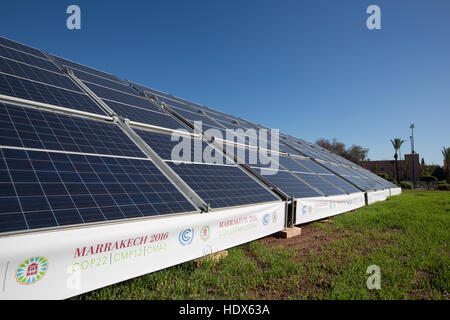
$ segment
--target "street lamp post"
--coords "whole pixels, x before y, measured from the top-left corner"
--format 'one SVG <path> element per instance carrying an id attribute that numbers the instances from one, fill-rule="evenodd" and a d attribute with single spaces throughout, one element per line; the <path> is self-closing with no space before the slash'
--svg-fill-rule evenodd
<path id="1" fill-rule="evenodd" d="M 412 181 L 414 188 L 415 186 L 415 172 L 414 167 L 415 169 L 414 162 L 415 158 L 414 143 L 414 129 L 415 127 L 413 122 L 412 124 L 411 122 L 410 127 L 412 133 L 410 137 L 411 143 L 412 162 Z"/>

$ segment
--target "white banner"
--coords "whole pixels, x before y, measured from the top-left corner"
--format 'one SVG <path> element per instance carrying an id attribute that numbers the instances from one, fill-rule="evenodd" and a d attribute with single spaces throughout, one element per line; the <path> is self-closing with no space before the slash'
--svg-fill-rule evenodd
<path id="1" fill-rule="evenodd" d="M 401 188 L 391 188 L 390 191 L 390 196 L 393 196 L 401 194 L 402 190 Z"/>
<path id="2" fill-rule="evenodd" d="M 0 238 L 0 299 L 57 299 L 66 298 L 165 268 L 276 233 L 284 228 L 285 218 L 285 202 L 279 202 L 237 208 L 215 212 L 111 224 L 54 231 L 31 233 Z"/>
<path id="3" fill-rule="evenodd" d="M 325 197 L 297 199 L 297 207 L 295 224 L 300 224 L 316 220 L 318 220 L 362 207 L 365 205 L 365 200 L 364 193 L 361 192 L 348 195 L 341 195 Z"/>
<path id="4" fill-rule="evenodd" d="M 390 189 L 383 189 L 385 190 L 373 191 L 368 191 L 367 193 L 368 201 L 368 205 L 381 201 L 385 201 L 390 194 Z"/>

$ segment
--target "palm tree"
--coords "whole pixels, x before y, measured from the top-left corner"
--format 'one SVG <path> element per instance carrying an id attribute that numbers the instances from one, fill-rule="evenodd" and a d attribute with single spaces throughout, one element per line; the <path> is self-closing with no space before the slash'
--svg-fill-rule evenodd
<path id="1" fill-rule="evenodd" d="M 401 145 L 406 141 L 399 138 L 394 138 L 396 139 L 390 140 L 395 150 L 395 155 L 394 155 L 396 171 L 396 181 L 399 182 L 398 161 L 397 163 L 398 156 L 398 153 L 401 147 Z"/>
<path id="2" fill-rule="evenodd" d="M 449 169 L 450 163 L 450 147 L 443 147 L 441 151 L 444 158 L 444 161 L 446 165 L 444 168 L 446 174 L 447 180 L 447 182 L 450 182 L 450 167 Z"/>

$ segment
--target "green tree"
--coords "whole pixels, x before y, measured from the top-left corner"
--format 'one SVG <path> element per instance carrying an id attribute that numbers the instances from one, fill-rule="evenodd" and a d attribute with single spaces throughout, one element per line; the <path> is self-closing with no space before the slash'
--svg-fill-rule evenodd
<path id="1" fill-rule="evenodd" d="M 395 159 L 396 177 L 396 181 L 399 181 L 398 161 L 398 153 L 401 147 L 401 145 L 406 141 L 399 138 L 394 138 L 392 141 L 392 139 L 390 140 L 395 150 L 394 159 Z"/>
<path id="2" fill-rule="evenodd" d="M 437 178 L 433 176 L 429 175 L 425 175 L 427 176 L 423 176 L 422 175 L 421 180 L 427 182 L 427 190 L 430 190 L 430 183 L 432 182 L 436 182 L 437 180 Z"/>
<path id="3" fill-rule="evenodd" d="M 369 149 L 363 147 L 358 145 L 353 145 L 347 148 L 344 143 L 338 141 L 334 138 L 330 141 L 324 138 L 321 138 L 316 141 L 316 144 L 332 152 L 345 158 L 350 161 L 361 165 L 367 158 L 367 156 Z"/>
<path id="4" fill-rule="evenodd" d="M 446 162 L 446 165 L 444 169 L 447 180 L 447 182 L 449 182 L 450 184 L 450 167 L 449 169 L 450 163 L 450 147 L 443 147 L 441 151 L 442 151 L 443 159 L 444 157 L 444 162 Z"/>

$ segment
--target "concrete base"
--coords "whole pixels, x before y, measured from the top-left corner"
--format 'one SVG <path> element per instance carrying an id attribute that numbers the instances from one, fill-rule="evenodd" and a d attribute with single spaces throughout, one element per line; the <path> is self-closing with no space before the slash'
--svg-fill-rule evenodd
<path id="1" fill-rule="evenodd" d="M 200 258 L 194 260 L 194 261 L 197 265 L 197 266 L 202 262 L 207 260 L 209 261 L 218 262 L 222 259 L 228 256 L 228 252 L 227 250 L 223 250 Z"/>
<path id="2" fill-rule="evenodd" d="M 299 227 L 297 227 L 293 226 L 295 227 L 290 227 L 283 230 L 275 234 L 276 237 L 281 238 L 287 239 L 299 236 L 301 235 L 301 228 Z"/>

